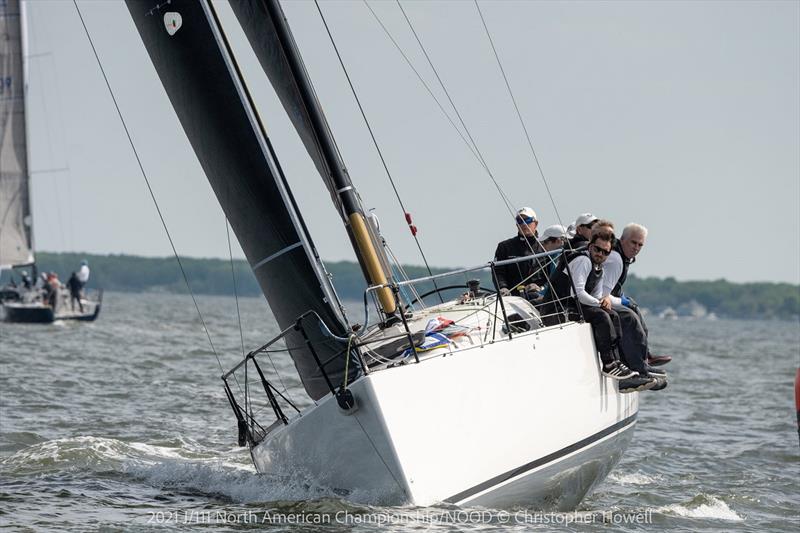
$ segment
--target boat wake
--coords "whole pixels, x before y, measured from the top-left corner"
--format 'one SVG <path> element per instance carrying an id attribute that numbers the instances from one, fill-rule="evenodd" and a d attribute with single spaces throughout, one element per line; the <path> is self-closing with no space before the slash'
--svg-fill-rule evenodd
<path id="1" fill-rule="evenodd" d="M 275 477 L 256 473 L 249 461 L 247 453 L 237 447 L 226 453 L 206 448 L 195 442 L 179 437 L 159 445 L 88 436 L 51 440 L 30 445 L 0 460 L 0 469 L 8 476 L 56 475 L 68 472 L 74 475 L 86 474 L 90 475 L 121 476 L 153 488 L 183 495 L 202 496 L 210 499 L 239 504 L 249 504 L 273 502 L 293 502 L 342 497 L 332 490 L 315 486 L 299 475 Z"/>
<path id="2" fill-rule="evenodd" d="M 726 502 L 716 496 L 704 494 L 700 494 L 687 503 L 673 504 L 655 509 L 660 513 L 688 518 L 707 519 L 712 519 L 732 521 L 743 521 L 744 518 L 731 509 Z"/>
<path id="3" fill-rule="evenodd" d="M 608 481 L 622 485 L 648 485 L 657 483 L 663 480 L 662 476 L 657 475 L 653 476 L 639 472 L 625 473 L 612 472 L 608 477 Z"/>
<path id="4" fill-rule="evenodd" d="M 7 478 L 54 476 L 69 474 L 70 478 L 120 478 L 126 483 L 135 483 L 152 496 L 152 489 L 171 501 L 195 502 L 196 498 L 225 505 L 267 507 L 285 512 L 318 513 L 333 513 L 345 510 L 370 513 L 370 509 L 359 506 L 374 500 L 376 495 L 341 494 L 332 489 L 316 486 L 298 472 L 288 476 L 274 476 L 255 473 L 247 453 L 239 448 L 223 451 L 207 448 L 194 441 L 179 437 L 152 444 L 89 436 L 70 437 L 31 444 L 0 460 L 0 469 Z M 688 501 L 649 509 L 651 513 L 688 519 L 738 521 L 745 519 L 719 497 L 702 493 Z M 449 517 L 454 507 L 447 505 L 423 508 L 411 507 L 378 508 L 399 518 L 424 523 L 439 522 L 441 514 Z M 649 485 L 661 482 L 661 477 L 634 472 L 622 474 L 612 474 L 610 481 L 623 485 Z M 596 514 L 596 521 L 601 522 L 608 510 L 586 509 L 579 513 Z M 27 435 L 27 441 L 36 441 L 31 435 Z"/>

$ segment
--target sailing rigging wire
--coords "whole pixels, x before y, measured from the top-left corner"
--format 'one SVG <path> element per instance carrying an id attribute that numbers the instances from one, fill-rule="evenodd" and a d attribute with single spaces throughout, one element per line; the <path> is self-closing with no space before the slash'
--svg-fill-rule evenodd
<path id="1" fill-rule="evenodd" d="M 164 229 L 186 285 L 199 317 L 210 346 L 219 366 L 221 372 L 225 373 L 199 306 L 191 287 L 185 270 L 177 251 L 158 203 L 126 123 L 96 49 L 77 2 L 77 0 L 73 0 L 73 2 L 102 75 L 134 155 Z M 241 389 L 237 381 L 237 386 Z"/>
<path id="2" fill-rule="evenodd" d="M 516 214 L 512 204 L 493 174 L 489 169 L 488 165 L 485 160 L 468 128 L 436 68 L 411 21 L 399 0 L 395 0 L 404 17 L 413 35 L 435 76 L 446 96 L 465 132 L 473 146 L 477 155 L 509 211 L 512 215 Z"/>
<path id="3" fill-rule="evenodd" d="M 245 350 L 242 325 L 239 302 L 237 285 L 231 244 L 229 223 L 226 215 L 225 218 L 225 223 L 227 242 L 228 246 L 233 288 L 236 306 L 238 327 L 240 335 L 241 348 L 243 359 L 245 356 Z M 246 363 L 244 371 L 244 379 L 245 385 L 244 389 L 245 407 L 245 411 L 247 412 L 250 401 L 250 397 L 248 373 L 248 366 Z"/>
<path id="4" fill-rule="evenodd" d="M 480 7 L 477 0 L 473 0 L 484 28 L 491 47 L 514 107 L 515 111 L 525 135 L 527 142 L 552 205 L 559 223 L 563 226 L 563 223 L 550 188 L 539 159 L 533 145 L 531 137 L 524 121 L 504 68 Z"/>
<path id="5" fill-rule="evenodd" d="M 516 212 L 507 196 L 489 168 L 477 145 L 436 68 L 406 12 L 401 5 L 400 0 L 395 0 L 426 59 L 469 139 L 468 141 L 441 104 L 425 81 L 375 12 L 367 2 L 367 0 L 362 0 L 381 27 L 434 100 L 475 156 L 483 167 L 500 195 L 509 213 L 515 216 Z M 539 165 L 540 173 L 545 183 L 549 197 L 555 209 L 554 200 L 541 168 Z M 526 239 L 526 243 L 530 251 L 535 254 L 533 247 Z M 551 284 L 549 273 L 544 272 L 545 279 Z M 561 218 L 556 208 L 557 219 L 561 222 Z M 534 156 L 538 166 L 538 159 L 534 152 Z M 535 237 L 537 242 L 541 245 L 537 235 Z M 529 139 L 530 146 L 532 150 L 532 143 Z M 527 128 L 524 129 L 527 135 Z M 501 68 L 505 78 L 505 73 Z"/>
<path id="6" fill-rule="evenodd" d="M 241 346 L 242 356 L 245 357 L 245 350 L 241 317 L 238 295 L 238 291 L 235 273 L 230 234 L 230 228 L 228 219 L 225 217 L 225 224 L 231 271 L 237 314 L 238 330 L 239 328 Z"/>
<path id="7" fill-rule="evenodd" d="M 243 330 L 240 311 L 236 278 L 235 273 L 230 234 L 230 226 L 227 217 L 225 217 L 226 232 L 233 283 L 234 293 L 236 301 L 237 318 L 241 344 L 242 354 L 246 358 L 243 334 Z M 265 351 L 276 374 L 280 382 L 284 392 L 288 395 L 290 395 L 275 364 L 269 352 Z M 247 365 L 245 365 L 245 395 L 248 399 Z M 246 403 L 247 406 L 247 398 Z"/>
<path id="8" fill-rule="evenodd" d="M 358 107 L 380 159 L 395 195 L 404 217 L 408 222 L 413 238 L 422 258 L 429 275 L 433 275 L 427 259 L 416 233 L 412 228 L 410 215 L 403 202 L 396 185 L 374 133 L 349 74 L 332 34 L 326 19 L 322 11 L 318 0 L 314 0 L 318 11 L 331 43 Z"/>
<path id="9" fill-rule="evenodd" d="M 483 158 L 470 134 L 470 141 L 466 138 L 461 130 L 456 124 L 427 83 L 413 64 L 407 55 L 377 14 L 366 0 L 361 0 L 373 16 L 384 32 L 435 102 L 441 111 L 486 172 L 496 187 L 507 209 L 512 215 L 516 214 L 508 199 Z M 437 72 L 418 36 L 417 41 L 425 54 L 432 69 Z M 458 114 L 454 103 L 437 73 L 438 78 L 454 110 Z M 409 18 L 405 16 L 406 20 L 415 36 L 417 35 Z M 536 253 L 531 244 L 527 242 L 530 252 Z M 545 278 L 550 282 L 549 275 L 545 272 Z M 405 13 L 397 0 L 397 3 L 404 15 Z M 462 125 L 466 130 L 466 124 L 461 120 Z"/>
<path id="10" fill-rule="evenodd" d="M 47 189 L 53 194 L 56 207 L 57 223 L 62 249 L 73 249 L 72 216 L 72 201 L 70 179 L 67 180 L 68 193 L 66 205 L 69 212 L 67 218 L 69 234 L 69 243 L 64 234 L 65 225 L 61 205 L 63 204 L 59 182 L 55 173 L 46 171 L 38 171 L 38 173 L 49 173 L 53 185 Z M 53 151 L 53 139 L 51 135 L 56 130 L 62 133 L 62 146 L 63 144 L 63 123 L 59 124 L 61 128 L 52 128 L 49 123 L 49 118 L 53 116 L 60 118 L 60 113 L 51 113 L 48 109 L 47 99 L 44 90 L 37 90 L 39 101 L 45 121 L 44 133 L 47 149 L 48 161 L 51 165 L 55 159 Z M 32 78 L 31 74 L 34 69 L 41 86 L 45 87 L 44 70 L 39 60 L 48 57 L 52 59 L 52 53 L 47 52 L 32 54 L 27 54 L 27 45 L 23 43 L 24 62 L 23 67 L 25 80 L 22 82 L 27 85 Z M 28 40 L 34 47 L 38 47 L 39 34 L 34 31 L 35 26 L 26 26 L 24 31 Z M 22 98 L 26 100 L 30 97 L 26 94 Z M 29 168 L 29 175 L 33 173 Z M 49 41 L 45 45 L 50 46 Z M 62 93 L 58 90 L 57 95 Z M 55 76 L 57 86 L 57 76 Z"/>
<path id="11" fill-rule="evenodd" d="M 367 1 L 368 0 L 362 0 L 365 5 L 389 39 L 403 58 L 408 66 L 413 71 L 417 78 L 437 105 L 440 110 L 451 125 L 468 148 L 487 172 L 489 171 L 481 157 L 476 153 L 475 149 L 455 122 L 425 80 L 405 53 L 402 48 L 380 18 Z"/>

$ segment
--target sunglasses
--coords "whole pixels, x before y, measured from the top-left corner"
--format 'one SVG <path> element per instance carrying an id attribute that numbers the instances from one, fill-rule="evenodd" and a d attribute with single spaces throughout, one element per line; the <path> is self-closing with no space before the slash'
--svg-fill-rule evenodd
<path id="1" fill-rule="evenodd" d="M 607 257 L 608 256 L 610 255 L 611 251 L 612 250 L 606 250 L 599 247 L 595 245 L 592 245 L 593 248 L 595 252 Z"/>
<path id="2" fill-rule="evenodd" d="M 516 218 L 517 224 L 530 224 L 536 221 L 533 217 L 521 216 L 517 216 Z"/>

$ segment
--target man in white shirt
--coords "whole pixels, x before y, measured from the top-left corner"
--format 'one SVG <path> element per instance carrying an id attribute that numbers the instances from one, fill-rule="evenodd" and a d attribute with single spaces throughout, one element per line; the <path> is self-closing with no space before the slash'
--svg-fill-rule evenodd
<path id="1" fill-rule="evenodd" d="M 651 354 L 648 345 L 648 331 L 645 323 L 634 300 L 623 293 L 622 287 L 627 278 L 629 266 L 635 262 L 637 256 L 644 246 L 648 231 L 644 226 L 634 223 L 629 223 L 623 230 L 622 236 L 617 242 L 604 267 L 603 294 L 611 297 L 613 308 L 618 312 L 626 330 L 626 342 L 622 350 L 631 354 L 638 359 L 646 360 L 648 371 L 658 374 L 665 374 L 651 367 L 662 365 L 672 361 L 670 356 Z M 629 361 L 633 370 L 642 371 L 636 365 Z M 643 355 L 639 356 L 640 351 Z"/>
<path id="2" fill-rule="evenodd" d="M 80 269 L 76 273 L 77 278 L 80 283 L 80 290 L 82 296 L 83 294 L 83 290 L 88 281 L 90 275 L 90 271 L 87 260 L 83 260 L 80 265 Z"/>
<path id="3" fill-rule="evenodd" d="M 634 372 L 618 359 L 617 348 L 622 336 L 622 331 L 618 315 L 612 308 L 611 297 L 602 295 L 603 264 L 612 250 L 613 233 L 604 227 L 592 235 L 587 251 L 576 255 L 567 266 L 575 296 L 580 303 L 580 308 L 584 319 L 592 325 L 596 346 L 600 354 L 603 374 L 614 379 L 621 380 L 619 392 L 627 392 L 650 389 L 657 384 L 656 380 L 646 374 L 641 375 Z M 565 269 L 559 273 L 558 279 L 554 280 L 553 287 L 557 295 L 562 296 L 569 293 L 570 280 Z"/>

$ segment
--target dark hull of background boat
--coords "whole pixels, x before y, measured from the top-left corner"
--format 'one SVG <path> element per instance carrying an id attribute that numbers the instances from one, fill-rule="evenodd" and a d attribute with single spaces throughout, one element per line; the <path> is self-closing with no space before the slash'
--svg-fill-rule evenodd
<path id="1" fill-rule="evenodd" d="M 51 323 L 57 320 L 95 321 L 101 311 L 102 302 L 98 301 L 93 311 L 81 314 L 65 313 L 54 313 L 52 308 L 33 305 L 15 304 L 4 304 L 3 307 L 5 321 L 15 323 Z"/>
<path id="2" fill-rule="evenodd" d="M 0 303 L 4 302 L 8 302 L 19 301 L 21 298 L 18 290 L 14 288 L 2 288 L 0 291 Z"/>
<path id="3" fill-rule="evenodd" d="M 55 315 L 51 307 L 16 305 L 3 305 L 4 315 L 5 322 L 24 323 L 52 323 L 55 319 Z"/>

